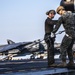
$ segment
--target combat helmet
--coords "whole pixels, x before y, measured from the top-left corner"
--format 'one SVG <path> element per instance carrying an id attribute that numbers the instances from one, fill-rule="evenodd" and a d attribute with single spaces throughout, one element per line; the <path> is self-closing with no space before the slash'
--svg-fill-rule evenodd
<path id="1" fill-rule="evenodd" d="M 65 8 L 63 6 L 59 6 L 56 11 L 59 15 L 59 11 L 61 10 L 64 10 Z"/>

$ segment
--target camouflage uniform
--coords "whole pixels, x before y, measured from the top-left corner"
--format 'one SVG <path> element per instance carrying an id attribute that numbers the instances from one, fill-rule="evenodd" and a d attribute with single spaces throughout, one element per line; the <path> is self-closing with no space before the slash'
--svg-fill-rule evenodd
<path id="1" fill-rule="evenodd" d="M 62 41 L 60 48 L 61 53 L 61 57 L 62 61 L 66 61 L 66 52 L 67 52 L 69 60 L 72 61 L 73 61 L 72 48 L 74 42 L 75 36 L 75 28 L 74 17 L 72 13 L 67 11 L 67 12 L 64 13 L 58 20 L 58 22 L 54 30 L 53 31 L 54 34 L 59 28 L 62 23 L 65 30 L 65 34 L 66 33 Z"/>

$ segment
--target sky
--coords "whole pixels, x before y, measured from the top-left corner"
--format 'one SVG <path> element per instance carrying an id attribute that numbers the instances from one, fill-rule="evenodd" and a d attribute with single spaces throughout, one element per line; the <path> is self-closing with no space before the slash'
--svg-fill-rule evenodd
<path id="1" fill-rule="evenodd" d="M 45 13 L 49 10 L 53 9 L 56 10 L 56 8 L 60 5 L 60 1 L 62 0 L 0 0 L 0 44 L 4 44 L 8 43 L 5 41 L 8 39 L 10 39 L 16 42 L 22 42 L 33 41 L 39 39 L 43 39 L 44 37 L 45 32 L 44 31 L 44 24 L 45 20 L 47 17 L 47 15 Z M 61 42 L 63 35 L 62 33 L 61 35 L 57 35 L 56 40 L 56 42 Z M 57 14 L 54 19 L 55 19 L 55 20 L 59 18 L 59 15 Z M 60 27 L 59 31 L 62 31 L 63 29 L 64 28 Z"/>

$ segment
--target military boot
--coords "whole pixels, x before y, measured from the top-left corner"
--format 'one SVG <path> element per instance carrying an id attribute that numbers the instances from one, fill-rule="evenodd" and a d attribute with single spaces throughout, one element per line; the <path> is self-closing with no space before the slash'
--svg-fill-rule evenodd
<path id="1" fill-rule="evenodd" d="M 53 63 L 54 64 L 50 64 L 49 67 L 57 67 L 57 64 Z"/>
<path id="2" fill-rule="evenodd" d="M 48 67 L 56 67 L 57 65 L 54 60 L 53 61 L 49 61 L 48 63 Z"/>
<path id="3" fill-rule="evenodd" d="M 71 61 L 66 65 L 69 67 L 74 67 L 75 65 L 73 61 Z"/>
<path id="4" fill-rule="evenodd" d="M 59 64 L 58 67 L 66 67 L 67 66 L 66 61 L 61 61 L 63 62 Z"/>

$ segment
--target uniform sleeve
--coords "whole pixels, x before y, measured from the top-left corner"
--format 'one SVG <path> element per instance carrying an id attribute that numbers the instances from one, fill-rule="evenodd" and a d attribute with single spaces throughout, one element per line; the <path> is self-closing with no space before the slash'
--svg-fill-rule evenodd
<path id="1" fill-rule="evenodd" d="M 58 20 L 58 22 L 56 24 L 55 28 L 53 29 L 53 33 L 56 33 L 60 26 L 61 26 L 62 22 L 62 18 L 61 16 Z"/>
<path id="2" fill-rule="evenodd" d="M 51 25 L 54 25 L 54 21 L 53 20 L 47 19 L 47 23 Z"/>
<path id="3" fill-rule="evenodd" d="M 55 26 L 57 24 L 58 20 L 53 20 Z"/>

